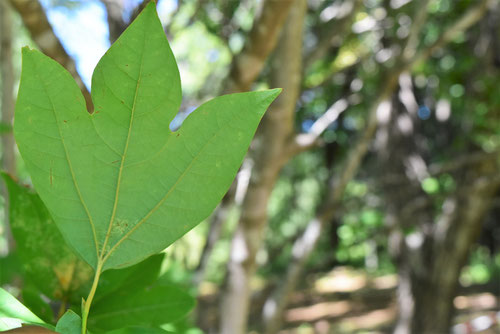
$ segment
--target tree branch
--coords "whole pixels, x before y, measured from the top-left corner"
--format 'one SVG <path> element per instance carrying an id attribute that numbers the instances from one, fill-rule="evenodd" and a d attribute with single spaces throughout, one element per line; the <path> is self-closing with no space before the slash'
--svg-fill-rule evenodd
<path id="1" fill-rule="evenodd" d="M 30 34 L 34 42 L 38 45 L 42 52 L 57 61 L 71 73 L 81 90 L 86 102 L 88 112 L 93 112 L 93 105 L 90 94 L 77 71 L 74 60 L 69 56 L 56 36 L 39 1 L 35 0 L 10 0 L 10 2 L 20 15 L 23 22 Z"/>
<path id="2" fill-rule="evenodd" d="M 114 42 L 128 26 L 128 22 L 125 22 L 123 17 L 124 7 L 124 0 L 101 0 L 101 3 L 105 6 L 107 14 L 107 18 L 109 34 L 109 39 L 111 43 L 115 43 Z"/>
<path id="3" fill-rule="evenodd" d="M 305 57 L 304 64 L 304 68 L 306 68 L 312 64 L 317 60 L 325 56 L 332 45 L 334 40 L 345 35 L 353 20 L 354 16 L 358 11 L 362 4 L 362 0 L 344 0 L 343 3 L 338 5 L 338 13 L 321 27 L 318 36 L 318 41 L 313 49 Z"/>
<path id="4" fill-rule="evenodd" d="M 148 0 L 144 0 L 134 9 L 130 18 L 129 22 L 126 22 L 123 17 L 124 7 L 124 0 L 100 0 L 103 5 L 105 6 L 107 14 L 107 18 L 109 33 L 109 39 L 112 44 L 125 30 L 128 26 L 137 16 L 145 7 L 150 1 Z"/>
<path id="5" fill-rule="evenodd" d="M 323 132 L 339 118 L 340 114 L 347 110 L 349 103 L 346 98 L 341 98 L 331 105 L 324 114 L 319 117 L 312 125 L 308 133 L 302 133 L 295 136 L 288 146 L 286 153 L 287 157 L 292 157 L 319 145 L 320 143 L 320 137 Z"/>
<path id="6" fill-rule="evenodd" d="M 263 5 L 260 15 L 255 21 L 244 48 L 240 54 L 236 55 L 233 59 L 229 76 L 227 83 L 223 91 L 226 93 L 248 91 L 260 73 L 264 65 L 267 58 L 274 48 L 286 18 L 292 6 L 293 0 L 283 0 L 279 1 L 271 0 L 266 0 Z"/>

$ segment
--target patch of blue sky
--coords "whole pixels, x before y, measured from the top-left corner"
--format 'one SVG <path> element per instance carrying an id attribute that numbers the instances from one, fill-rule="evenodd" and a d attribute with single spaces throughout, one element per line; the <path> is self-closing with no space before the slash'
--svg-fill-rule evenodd
<path id="1" fill-rule="evenodd" d="M 55 33 L 58 37 L 69 55 L 74 59 L 79 73 L 87 87 L 90 88 L 92 72 L 101 57 L 109 47 L 109 34 L 105 9 L 99 1 L 83 1 L 77 6 L 70 8 L 62 6 L 51 7 L 48 0 L 42 0 L 41 3 L 46 9 L 46 13 Z"/>
<path id="2" fill-rule="evenodd" d="M 51 0 L 40 0 L 45 9 L 49 20 L 56 34 L 67 52 L 75 61 L 77 69 L 85 85 L 90 89 L 92 73 L 99 60 L 109 47 L 109 34 L 106 10 L 100 1 L 93 0 L 79 1 L 78 5 L 69 8 L 62 6 L 51 6 Z M 158 13 L 163 24 L 166 24 L 170 15 L 177 5 L 177 0 L 163 0 L 158 2 Z M 130 0 L 126 2 L 124 17 L 128 19 L 134 9 L 142 0 Z"/>

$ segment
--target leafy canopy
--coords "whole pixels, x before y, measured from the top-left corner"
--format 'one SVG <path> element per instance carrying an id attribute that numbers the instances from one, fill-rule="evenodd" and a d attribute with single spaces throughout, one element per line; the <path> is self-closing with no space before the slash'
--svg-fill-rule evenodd
<path id="1" fill-rule="evenodd" d="M 262 116 L 269 105 L 279 93 L 279 89 L 221 96 L 202 105 L 186 119 L 179 131 L 172 132 L 168 126 L 178 111 L 181 100 L 180 78 L 176 63 L 155 10 L 155 4 L 151 2 L 99 61 L 92 78 L 92 97 L 96 112 L 90 114 L 86 111 L 83 96 L 68 72 L 56 62 L 35 50 L 23 49 L 23 65 L 15 117 L 14 132 L 19 148 L 35 187 L 69 245 L 98 272 L 111 268 L 130 266 L 165 248 L 209 215 L 227 190 L 235 176 Z"/>

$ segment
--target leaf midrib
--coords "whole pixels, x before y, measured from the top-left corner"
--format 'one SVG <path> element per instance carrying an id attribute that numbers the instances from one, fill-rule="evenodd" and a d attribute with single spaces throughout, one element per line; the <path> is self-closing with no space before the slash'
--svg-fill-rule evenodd
<path id="1" fill-rule="evenodd" d="M 143 67 L 144 57 L 144 50 L 146 46 L 146 39 L 144 35 L 143 38 L 144 42 L 142 51 L 138 77 L 135 90 L 133 104 L 131 109 L 131 113 L 126 141 L 120 164 L 114 203 L 113 208 L 112 214 L 109 223 L 108 228 L 103 245 L 101 250 L 101 254 L 97 254 L 98 258 L 102 258 L 104 263 L 108 257 L 104 255 L 106 248 L 108 242 L 110 237 L 112 228 L 116 215 L 118 205 L 122 175 L 127 154 L 132 130 L 138 95 L 141 79 Z"/>

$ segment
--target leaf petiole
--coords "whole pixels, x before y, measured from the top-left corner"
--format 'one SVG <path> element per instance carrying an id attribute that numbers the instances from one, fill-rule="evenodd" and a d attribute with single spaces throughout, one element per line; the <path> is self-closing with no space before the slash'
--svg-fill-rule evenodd
<path id="1" fill-rule="evenodd" d="M 104 262 L 101 257 L 99 257 L 94 278 L 91 289 L 87 298 L 87 299 L 82 302 L 82 334 L 86 334 L 87 332 L 87 322 L 91 304 L 96 292 L 99 280 Z"/>

